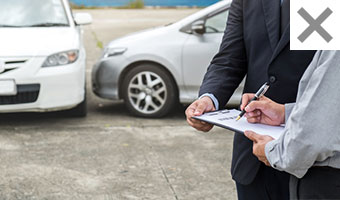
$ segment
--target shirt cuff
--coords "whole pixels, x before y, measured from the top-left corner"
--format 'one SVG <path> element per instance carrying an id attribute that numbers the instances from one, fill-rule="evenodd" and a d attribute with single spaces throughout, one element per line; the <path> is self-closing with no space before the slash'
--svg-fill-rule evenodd
<path id="1" fill-rule="evenodd" d="M 297 177 L 297 178 L 301 178 L 307 173 L 308 169 L 305 169 L 300 167 L 295 163 L 291 163 L 287 160 L 290 158 L 284 157 L 282 151 L 280 154 L 280 146 L 282 142 L 282 140 L 275 140 L 268 142 L 265 146 L 265 154 L 268 161 L 273 168 L 280 171 L 284 171 Z"/>
<path id="2" fill-rule="evenodd" d="M 276 146 L 278 145 L 277 142 L 279 140 L 275 140 L 268 142 L 265 146 L 265 154 L 268 161 L 273 168 L 277 169 L 277 164 L 281 155 L 277 152 Z"/>
<path id="3" fill-rule="evenodd" d="M 202 95 L 198 98 L 200 99 L 207 96 L 207 97 L 211 97 L 210 98 L 213 102 L 216 110 L 219 110 L 219 103 L 217 99 L 213 94 L 209 93 L 206 93 Z"/>

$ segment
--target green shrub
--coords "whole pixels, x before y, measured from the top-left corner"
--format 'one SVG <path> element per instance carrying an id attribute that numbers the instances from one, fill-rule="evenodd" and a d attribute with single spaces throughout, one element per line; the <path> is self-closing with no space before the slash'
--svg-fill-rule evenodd
<path id="1" fill-rule="evenodd" d="M 144 8 L 144 1 L 142 0 L 132 0 L 128 3 L 127 8 L 136 9 L 140 9 Z"/>
<path id="2" fill-rule="evenodd" d="M 99 8 L 95 6 L 86 6 L 83 4 L 78 5 L 71 2 L 70 1 L 70 5 L 72 9 L 95 9 Z"/>
<path id="3" fill-rule="evenodd" d="M 85 9 L 86 8 L 85 5 L 81 4 L 82 5 L 77 5 L 71 2 L 70 1 L 71 8 L 74 9 Z"/>

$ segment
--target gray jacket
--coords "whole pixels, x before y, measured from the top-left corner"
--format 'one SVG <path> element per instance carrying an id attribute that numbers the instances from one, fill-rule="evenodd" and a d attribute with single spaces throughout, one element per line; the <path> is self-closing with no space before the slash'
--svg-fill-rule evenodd
<path id="1" fill-rule="evenodd" d="M 281 171 L 285 171 L 299 178 L 303 177 L 311 166 L 328 166 L 340 169 L 340 51 L 318 51 L 310 65 L 300 81 L 296 104 L 285 104 L 286 121 L 285 132 L 279 139 L 267 143 L 265 150 L 266 156 L 272 167 Z"/>

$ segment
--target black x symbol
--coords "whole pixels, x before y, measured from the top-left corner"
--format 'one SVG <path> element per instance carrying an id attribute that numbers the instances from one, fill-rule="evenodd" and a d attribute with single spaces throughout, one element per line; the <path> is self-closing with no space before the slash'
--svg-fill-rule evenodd
<path id="1" fill-rule="evenodd" d="M 315 19 L 303 8 L 301 8 L 298 12 L 309 24 L 309 26 L 298 38 L 302 43 L 315 31 L 320 34 L 322 38 L 326 40 L 328 42 L 330 42 L 333 38 L 321 25 L 333 12 L 332 10 L 328 8 L 316 19 Z"/>

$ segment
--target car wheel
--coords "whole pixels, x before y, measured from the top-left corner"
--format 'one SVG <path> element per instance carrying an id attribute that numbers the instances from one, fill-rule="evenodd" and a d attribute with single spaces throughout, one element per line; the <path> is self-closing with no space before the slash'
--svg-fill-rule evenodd
<path id="1" fill-rule="evenodd" d="M 154 64 L 142 64 L 136 67 L 135 67 L 127 73 L 123 81 L 122 88 L 122 94 L 125 104 L 130 112 L 134 115 L 142 117 L 162 117 L 170 112 L 173 107 L 175 106 L 178 101 L 178 94 L 176 85 L 170 74 L 160 67 Z"/>

